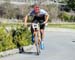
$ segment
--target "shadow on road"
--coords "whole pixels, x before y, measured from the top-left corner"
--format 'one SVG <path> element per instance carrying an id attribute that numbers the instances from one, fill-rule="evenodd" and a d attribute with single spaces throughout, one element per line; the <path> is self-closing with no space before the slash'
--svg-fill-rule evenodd
<path id="1" fill-rule="evenodd" d="M 33 51 L 34 52 L 30 51 L 25 51 L 22 46 L 21 48 L 20 46 L 19 50 L 19 54 L 26 54 L 33 55 L 37 55 L 37 52 Z"/>
<path id="2" fill-rule="evenodd" d="M 71 41 L 74 42 L 75 42 L 75 41 Z"/>
<path id="3" fill-rule="evenodd" d="M 24 53 L 19 53 L 21 54 L 32 55 L 37 55 L 37 52 L 22 52 Z"/>

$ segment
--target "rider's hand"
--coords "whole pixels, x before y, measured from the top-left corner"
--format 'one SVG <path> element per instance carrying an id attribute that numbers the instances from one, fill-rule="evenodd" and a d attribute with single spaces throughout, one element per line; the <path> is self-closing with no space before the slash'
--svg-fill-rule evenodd
<path id="1" fill-rule="evenodd" d="M 45 24 L 47 27 L 48 23 L 46 22 L 42 23 Z"/>
<path id="2" fill-rule="evenodd" d="M 46 21 L 42 23 L 44 24 L 48 23 L 46 22 Z"/>

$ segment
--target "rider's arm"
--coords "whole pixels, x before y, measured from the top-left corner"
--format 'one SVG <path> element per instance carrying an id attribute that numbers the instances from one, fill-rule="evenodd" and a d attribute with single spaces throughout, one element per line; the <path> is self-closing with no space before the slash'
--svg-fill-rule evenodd
<path id="1" fill-rule="evenodd" d="M 43 9 L 40 10 L 41 14 L 44 14 L 45 15 L 45 19 L 44 24 L 46 24 L 49 18 L 49 14 L 47 13 L 48 12 Z"/>
<path id="2" fill-rule="evenodd" d="M 44 23 L 46 24 L 48 22 L 49 16 L 47 13 L 45 16 L 45 22 Z"/>
<path id="3" fill-rule="evenodd" d="M 29 16 L 33 16 L 34 12 L 33 10 L 29 12 L 24 18 L 24 25 L 27 26 L 27 21 Z"/>
<path id="4" fill-rule="evenodd" d="M 26 15 L 24 19 L 24 25 L 27 26 L 28 15 Z"/>

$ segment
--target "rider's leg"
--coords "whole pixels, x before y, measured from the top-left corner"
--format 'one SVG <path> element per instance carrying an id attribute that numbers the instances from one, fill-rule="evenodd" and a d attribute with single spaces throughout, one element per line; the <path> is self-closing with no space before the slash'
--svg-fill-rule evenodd
<path id="1" fill-rule="evenodd" d="M 34 42 L 36 45 L 35 39 L 36 39 L 35 35 L 36 37 L 36 31 L 33 32 L 34 38 Z"/>
<path id="2" fill-rule="evenodd" d="M 40 46 L 41 39 L 41 35 L 39 30 L 37 31 L 38 33 L 38 42 Z"/>
<path id="3" fill-rule="evenodd" d="M 34 43 L 34 30 L 32 26 L 32 24 L 31 25 L 31 29 L 32 39 L 32 43 Z M 32 23 L 36 23 L 38 22 L 36 17 L 34 17 L 32 21 Z"/>
<path id="4" fill-rule="evenodd" d="M 44 30 L 43 29 L 39 30 L 41 31 L 41 43 L 40 48 L 43 49 L 45 48 L 44 43 Z"/>
<path id="5" fill-rule="evenodd" d="M 39 45 L 41 40 L 40 35 L 40 31 L 36 30 L 38 31 L 34 31 L 33 36 L 34 34 L 34 40 L 36 40 L 36 36 L 37 36 L 38 42 Z M 36 45 L 36 41 L 34 41 L 35 43 Z M 37 33 L 38 33 L 38 34 L 37 35 Z"/>
<path id="6" fill-rule="evenodd" d="M 44 33 L 45 25 L 43 24 L 44 25 L 40 25 L 40 29 L 41 37 L 41 47 L 40 45 L 41 49 L 44 49 L 44 38 L 45 34 Z"/>
<path id="7" fill-rule="evenodd" d="M 34 44 L 34 34 L 32 32 L 32 41 Z"/>
<path id="8" fill-rule="evenodd" d="M 34 42 L 34 31 L 31 25 L 31 31 L 32 37 L 31 35 L 32 40 L 31 38 L 32 41 L 32 45 Z"/>
<path id="9" fill-rule="evenodd" d="M 41 40 L 44 40 L 44 35 L 45 37 L 44 33 L 44 29 L 40 29 L 41 36 Z"/>
<path id="10" fill-rule="evenodd" d="M 41 25 L 40 26 L 40 30 L 41 36 L 41 40 L 44 40 L 45 33 L 44 35 L 45 24 Z"/>

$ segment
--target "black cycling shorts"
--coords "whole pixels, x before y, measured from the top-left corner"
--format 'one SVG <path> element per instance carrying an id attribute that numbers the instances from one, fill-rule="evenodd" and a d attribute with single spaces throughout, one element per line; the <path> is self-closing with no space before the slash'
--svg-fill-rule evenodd
<path id="1" fill-rule="evenodd" d="M 32 19 L 32 23 L 43 23 L 45 20 L 45 15 L 41 15 L 43 16 L 34 16 L 33 21 Z M 41 24 L 43 25 L 40 25 L 40 29 L 45 29 L 45 24 Z M 32 25 L 31 27 L 31 31 L 33 31 Z"/>

